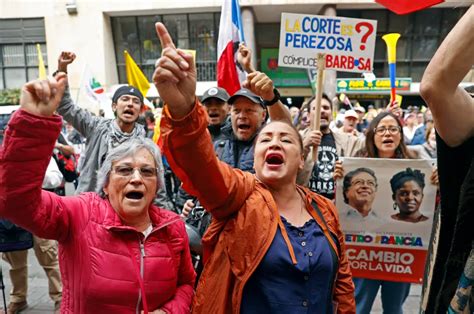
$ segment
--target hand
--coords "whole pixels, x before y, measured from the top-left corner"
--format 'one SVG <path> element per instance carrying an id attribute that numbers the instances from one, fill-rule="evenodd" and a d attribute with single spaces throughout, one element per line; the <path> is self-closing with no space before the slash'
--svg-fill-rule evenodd
<path id="1" fill-rule="evenodd" d="M 36 80 L 26 83 L 21 90 L 20 105 L 23 110 L 35 115 L 47 117 L 52 116 L 56 110 L 64 93 L 66 82 L 66 73 L 59 73 L 56 78 L 50 77 L 44 80 Z"/>
<path id="2" fill-rule="evenodd" d="M 75 59 L 76 57 L 75 53 L 66 51 L 62 51 L 58 59 L 58 71 L 67 73 L 67 66 L 72 63 Z"/>
<path id="3" fill-rule="evenodd" d="M 193 108 L 196 98 L 195 94 L 196 90 L 196 70 L 192 56 L 176 48 L 165 26 L 161 23 L 155 23 L 156 31 L 161 43 L 162 49 L 162 56 L 157 61 L 155 65 L 156 67 L 153 76 L 153 81 L 162 99 L 167 105 L 170 112 L 174 119 L 178 119 L 182 118 L 188 114 Z"/>
<path id="4" fill-rule="evenodd" d="M 190 212 L 194 207 L 195 205 L 192 201 L 191 199 L 188 199 L 183 206 L 182 212 L 180 217 L 187 218 Z"/>
<path id="5" fill-rule="evenodd" d="M 386 109 L 386 111 L 390 112 L 396 116 L 397 118 L 401 119 L 403 111 L 402 110 L 398 102 L 399 101 L 394 101 L 388 105 Z"/>
<path id="6" fill-rule="evenodd" d="M 434 167 L 432 171 L 432 173 L 430 177 L 430 180 L 431 184 L 438 186 L 439 184 L 439 179 L 437 167 Z"/>
<path id="7" fill-rule="evenodd" d="M 335 163 L 335 167 L 333 175 L 333 177 L 335 181 L 343 178 L 344 176 L 344 171 L 343 164 L 341 160 L 337 160 Z"/>
<path id="8" fill-rule="evenodd" d="M 244 43 L 240 43 L 238 50 L 237 59 L 237 60 L 244 70 L 249 74 L 255 71 L 251 62 L 251 50 Z"/>
<path id="9" fill-rule="evenodd" d="M 243 86 L 251 91 L 265 100 L 269 101 L 273 99 L 275 95 L 274 96 L 273 88 L 274 90 L 273 82 L 266 74 L 262 72 L 255 71 L 247 75 L 247 79 L 243 82 Z"/>
<path id="10" fill-rule="evenodd" d="M 308 154 L 311 147 L 313 147 L 313 149 L 317 149 L 321 142 L 322 136 L 322 132 L 319 130 L 312 130 L 308 132 L 307 132 L 303 140 L 303 147 L 306 155 Z"/>

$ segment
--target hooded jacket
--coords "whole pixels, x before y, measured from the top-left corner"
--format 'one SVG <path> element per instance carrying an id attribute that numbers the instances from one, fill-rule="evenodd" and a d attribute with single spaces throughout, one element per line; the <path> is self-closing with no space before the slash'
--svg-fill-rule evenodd
<path id="1" fill-rule="evenodd" d="M 145 137 L 145 130 L 140 124 L 136 123 L 135 127 L 131 133 L 127 133 L 121 132 L 115 120 L 94 116 L 89 112 L 74 104 L 68 88 L 66 88 L 57 111 L 68 122 L 86 138 L 87 140 L 82 166 L 80 170 L 81 174 L 79 178 L 79 183 L 76 191 L 76 195 L 82 192 L 95 192 L 97 187 L 97 174 L 109 150 L 112 138 L 121 143 L 133 137 Z M 171 210 L 173 206 L 167 197 L 164 185 L 158 191 L 156 200 L 158 205 Z M 160 181 L 164 183 L 164 178 L 162 173 L 160 173 Z M 159 160 L 159 168 L 163 169 L 162 161 Z"/>
<path id="2" fill-rule="evenodd" d="M 102 199 L 97 193 L 84 193 L 78 196 L 64 197 L 41 190 L 42 180 L 61 126 L 61 118 L 57 116 L 40 118 L 19 109 L 13 116 L 7 128 L 4 144 L 0 153 L 0 216 L 7 218 L 42 238 L 55 239 L 59 242 L 59 260 L 63 285 L 61 313 L 140 313 L 146 303 L 150 311 L 160 308 L 170 313 L 188 313 L 193 293 L 195 274 L 191 262 L 188 241 L 183 222 L 176 214 L 152 205 L 148 208 L 154 230 L 144 239 L 144 234 L 123 223 L 107 199 Z"/>
<path id="3" fill-rule="evenodd" d="M 166 109 L 161 125 L 165 154 L 172 168 L 182 181 L 185 189 L 196 195 L 203 206 L 210 211 L 214 219 L 203 239 L 205 267 L 200 279 L 193 305 L 193 313 L 239 313 L 244 286 L 263 258 L 270 246 L 279 224 L 279 213 L 270 191 L 250 173 L 233 168 L 216 158 L 207 129 L 206 113 L 198 101 L 191 113 L 181 120 L 173 120 Z M 306 209 L 311 212 L 311 202 L 315 201 L 320 209 L 322 218 L 312 214 L 331 244 L 332 249 L 336 254 L 339 265 L 333 286 L 333 300 L 336 305 L 338 313 L 355 313 L 354 288 L 348 261 L 345 252 L 344 236 L 339 225 L 336 209 L 330 201 L 304 188 L 300 188 L 306 196 Z M 333 236 L 338 240 L 339 248 L 329 239 Z M 192 154 L 193 158 L 187 158 Z"/>

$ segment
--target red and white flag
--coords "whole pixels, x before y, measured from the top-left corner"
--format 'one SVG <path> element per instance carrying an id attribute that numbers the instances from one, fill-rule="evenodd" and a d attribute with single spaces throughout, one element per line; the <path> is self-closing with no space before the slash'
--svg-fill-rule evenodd
<path id="1" fill-rule="evenodd" d="M 223 3 L 221 13 L 218 43 L 217 70 L 217 78 L 218 86 L 224 88 L 231 95 L 241 88 L 241 81 L 246 78 L 242 70 L 237 65 L 237 53 L 239 45 L 244 39 L 239 5 L 238 0 L 223 0 Z"/>

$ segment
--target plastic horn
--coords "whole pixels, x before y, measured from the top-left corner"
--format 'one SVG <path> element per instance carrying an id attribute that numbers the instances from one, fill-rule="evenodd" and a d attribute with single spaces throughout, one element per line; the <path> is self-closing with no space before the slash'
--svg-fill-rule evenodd
<path id="1" fill-rule="evenodd" d="M 382 38 L 385 42 L 387 46 L 387 55 L 389 68 L 389 72 L 391 88 L 391 102 L 395 101 L 396 97 L 396 87 L 395 83 L 396 79 L 396 48 L 397 42 L 401 35 L 397 33 L 391 33 L 383 36 Z"/>

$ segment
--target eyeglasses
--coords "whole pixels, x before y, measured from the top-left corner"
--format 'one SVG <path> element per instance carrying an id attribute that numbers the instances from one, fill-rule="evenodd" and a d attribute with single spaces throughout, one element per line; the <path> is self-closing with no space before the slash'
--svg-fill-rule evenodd
<path id="1" fill-rule="evenodd" d="M 113 167 L 113 172 L 122 177 L 131 177 L 135 172 L 135 170 L 138 170 L 141 177 L 144 178 L 149 178 L 156 177 L 158 172 L 158 168 L 149 167 L 145 167 L 135 168 L 128 166 L 118 166 L 114 168 Z"/>
<path id="2" fill-rule="evenodd" d="M 391 126 L 387 127 L 381 126 L 383 127 L 378 127 L 374 129 L 375 134 L 382 135 L 383 135 L 388 131 L 390 134 L 395 135 L 399 133 L 401 129 L 399 126 Z"/>
<path id="3" fill-rule="evenodd" d="M 377 185 L 375 181 L 371 180 L 368 180 L 358 179 L 352 182 L 353 187 L 354 186 L 357 186 L 366 185 L 370 187 L 371 188 L 375 188 Z"/>

